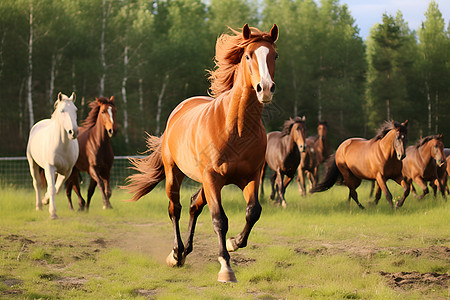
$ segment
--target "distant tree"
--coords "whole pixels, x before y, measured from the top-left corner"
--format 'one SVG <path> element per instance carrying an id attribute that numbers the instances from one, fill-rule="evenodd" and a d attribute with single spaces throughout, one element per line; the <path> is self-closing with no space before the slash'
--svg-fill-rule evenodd
<path id="1" fill-rule="evenodd" d="M 446 102 L 449 103 L 448 95 L 450 78 L 449 69 L 450 48 L 448 32 L 445 29 L 445 22 L 436 2 L 431 1 L 425 14 L 426 19 L 419 30 L 420 52 L 422 59 L 421 71 L 424 77 L 425 91 L 427 106 L 427 134 L 436 133 L 440 130 L 441 125 L 448 124 L 449 118 L 447 118 L 448 112 L 441 109 Z M 449 125 L 444 127 L 450 129 Z M 441 119 L 446 118 L 446 121 Z"/>

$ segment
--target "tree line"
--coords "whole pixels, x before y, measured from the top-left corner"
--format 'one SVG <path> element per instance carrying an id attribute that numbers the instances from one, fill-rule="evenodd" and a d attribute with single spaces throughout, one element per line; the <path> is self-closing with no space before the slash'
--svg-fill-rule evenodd
<path id="1" fill-rule="evenodd" d="M 116 155 L 134 154 L 145 149 L 144 132 L 162 134 L 168 116 L 174 107 L 186 97 L 208 94 L 207 70 L 214 68 L 214 49 L 217 36 L 231 28 L 240 29 L 245 23 L 266 31 L 275 23 L 280 27 L 280 33 L 275 81 L 278 86 L 273 103 L 265 108 L 263 120 L 268 131 L 279 129 L 285 119 L 298 115 L 306 115 L 308 134 L 315 134 L 316 122 L 327 120 L 332 145 L 337 146 L 343 139 L 354 136 L 371 137 L 384 120 L 393 119 L 402 122 L 409 118 L 409 141 L 425 135 L 450 132 L 450 61 L 450 26 L 445 21 L 435 1 L 430 2 L 421 27 L 416 30 L 409 28 L 399 10 L 396 15 L 384 14 L 381 23 L 374 25 L 367 39 L 363 40 L 346 4 L 336 0 L 225 0 L 17 0 L 0 2 L 0 137 L 3 142 L 0 155 L 23 155 L 31 125 L 50 116 L 57 93 L 76 93 L 79 124 L 87 115 L 89 102 L 100 96 L 115 97 L 118 112 L 119 134 L 112 140 Z"/>

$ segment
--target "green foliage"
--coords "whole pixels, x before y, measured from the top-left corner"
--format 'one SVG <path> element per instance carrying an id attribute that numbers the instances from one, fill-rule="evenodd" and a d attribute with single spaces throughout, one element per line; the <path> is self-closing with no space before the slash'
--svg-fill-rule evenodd
<path id="1" fill-rule="evenodd" d="M 239 29 L 246 23 L 267 31 L 276 22 L 281 30 L 277 45 L 279 54 L 275 80 L 277 88 L 273 105 L 268 107 L 264 120 L 267 131 L 278 130 L 284 120 L 294 115 L 307 115 L 308 135 L 315 134 L 317 120 L 328 120 L 331 143 L 335 147 L 343 139 L 352 136 L 370 137 L 383 120 L 391 118 L 401 121 L 410 120 L 410 141 L 423 134 L 444 133 L 450 129 L 449 79 L 450 75 L 448 27 L 436 3 L 431 0 L 423 23 L 417 34 L 408 27 L 399 11 L 396 16 L 384 15 L 382 23 L 376 25 L 365 43 L 346 4 L 340 0 L 302 1 L 280 0 L 229 0 L 225 1 L 183 0 L 123 0 L 19 0 L 0 2 L 0 116 L 2 120 L 1 140 L 6 141 L 0 149 L 1 155 L 23 155 L 29 131 L 27 103 L 28 42 L 30 31 L 30 11 L 33 6 L 33 105 L 36 121 L 49 117 L 57 92 L 71 93 L 73 89 L 77 94 L 80 121 L 87 116 L 89 102 L 99 96 L 115 96 L 118 109 L 119 134 L 112 142 L 117 155 L 133 154 L 144 149 L 144 131 L 159 135 L 163 131 L 166 119 L 175 106 L 186 98 L 196 95 L 206 95 L 209 87 L 206 70 L 214 67 L 213 61 L 216 38 L 229 27 Z M 105 38 L 104 53 L 106 66 L 101 65 L 101 35 Z M 100 95 L 100 77 L 105 73 L 105 95 Z M 124 121 L 126 109 L 128 117 L 127 135 L 130 143 L 125 143 Z M 126 104 L 122 96 L 122 85 L 125 80 Z M 128 60 L 125 65 L 125 48 Z"/>

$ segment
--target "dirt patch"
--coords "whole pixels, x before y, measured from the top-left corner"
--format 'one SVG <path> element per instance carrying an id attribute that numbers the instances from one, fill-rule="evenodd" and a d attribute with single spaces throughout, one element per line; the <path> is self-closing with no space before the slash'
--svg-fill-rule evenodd
<path id="1" fill-rule="evenodd" d="M 388 280 L 388 284 L 392 287 L 396 289 L 407 290 L 415 289 L 419 290 L 424 289 L 428 289 L 436 287 L 448 288 L 448 284 L 450 277 L 448 274 L 433 273 L 405 272 L 391 273 L 383 271 L 379 274 L 383 276 Z"/>
<path id="2" fill-rule="evenodd" d="M 19 288 L 19 286 L 24 282 L 21 280 L 16 278 L 4 276 L 0 276 L 0 284 L 1 284 L 7 287 L 7 289 L 2 291 L 1 289 L 0 291 L 0 295 L 6 296 L 6 298 L 11 298 L 9 297 L 17 296 L 22 294 L 22 292 Z"/>

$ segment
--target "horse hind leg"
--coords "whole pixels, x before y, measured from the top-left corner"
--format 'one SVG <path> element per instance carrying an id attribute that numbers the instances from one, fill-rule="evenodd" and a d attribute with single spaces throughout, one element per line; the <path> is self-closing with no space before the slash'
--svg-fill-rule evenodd
<path id="1" fill-rule="evenodd" d="M 186 246 L 183 254 L 184 258 L 190 253 L 192 252 L 193 248 L 193 242 L 196 224 L 198 217 L 201 213 L 203 209 L 203 207 L 207 204 L 204 193 L 203 188 L 201 188 L 191 197 L 190 214 L 190 218 L 188 228 L 188 237 L 186 242 Z"/>
<path id="2" fill-rule="evenodd" d="M 86 209 L 89 210 L 91 200 L 93 195 L 95 191 L 96 185 L 97 187 L 97 182 L 93 179 L 91 177 L 90 182 L 90 184 L 89 184 L 87 196 Z"/>
<path id="3" fill-rule="evenodd" d="M 355 189 L 350 189 L 350 195 L 351 197 L 356 203 L 360 209 L 364 209 L 364 206 L 358 201 L 358 197 L 357 193 Z"/>
<path id="4" fill-rule="evenodd" d="M 166 169 L 166 193 L 169 200 L 169 206 L 168 210 L 170 218 L 172 221 L 174 233 L 174 243 L 172 251 L 167 257 L 166 262 L 170 267 L 180 266 L 184 265 L 185 260 L 184 251 L 184 245 L 181 238 L 179 223 L 181 212 L 182 207 L 180 201 L 180 195 L 179 195 L 181 183 L 185 175 L 175 166 L 171 169 Z"/>
<path id="5" fill-rule="evenodd" d="M 41 194 L 40 188 L 41 186 L 41 182 L 39 166 L 37 165 L 31 157 L 28 157 L 29 166 L 30 170 L 30 173 L 32 177 L 33 185 L 36 195 L 36 210 L 38 211 L 42 209 Z"/>

